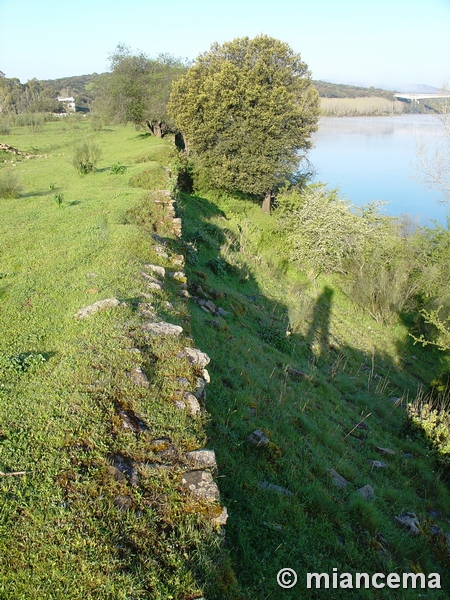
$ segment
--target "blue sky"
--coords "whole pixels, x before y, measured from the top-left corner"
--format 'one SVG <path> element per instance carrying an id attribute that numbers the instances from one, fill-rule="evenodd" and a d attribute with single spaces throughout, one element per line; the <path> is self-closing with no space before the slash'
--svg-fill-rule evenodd
<path id="1" fill-rule="evenodd" d="M 152 56 L 162 52 L 193 59 L 216 41 L 220 43 L 244 36 L 252 37 L 264 33 L 289 43 L 310 67 L 313 78 L 365 85 L 384 85 L 392 88 L 411 83 L 427 84 L 438 87 L 450 79 L 450 0 L 168 0 L 76 0 L 0 0 L 0 69 L 9 77 L 17 77 L 23 82 L 32 78 L 45 79 L 107 71 L 109 66 L 107 58 L 119 42 Z"/>

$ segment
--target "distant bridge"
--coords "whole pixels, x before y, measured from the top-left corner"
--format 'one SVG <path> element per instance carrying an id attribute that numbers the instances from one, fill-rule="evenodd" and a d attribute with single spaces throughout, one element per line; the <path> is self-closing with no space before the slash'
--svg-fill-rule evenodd
<path id="1" fill-rule="evenodd" d="M 395 93 L 394 95 L 397 99 L 401 100 L 405 100 L 418 103 L 420 100 L 429 99 L 446 98 L 450 98 L 450 94 L 434 94 L 412 93 Z"/>

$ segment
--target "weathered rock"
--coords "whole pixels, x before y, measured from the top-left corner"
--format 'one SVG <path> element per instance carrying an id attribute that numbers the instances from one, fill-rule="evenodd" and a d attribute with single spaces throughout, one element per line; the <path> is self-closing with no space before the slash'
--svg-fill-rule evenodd
<path id="1" fill-rule="evenodd" d="M 107 298 L 109 299 L 100 300 L 90 305 L 79 310 L 74 316 L 74 318 L 79 319 L 85 318 L 94 314 L 98 311 L 116 307 L 120 305 L 120 301 L 116 298 Z"/>
<path id="2" fill-rule="evenodd" d="M 204 306 L 207 310 L 213 314 L 215 314 L 217 307 L 212 301 L 208 300 L 205 304 Z"/>
<path id="3" fill-rule="evenodd" d="M 135 384 L 140 386 L 143 387 L 149 387 L 149 381 L 147 376 L 140 366 L 137 366 L 130 371 L 129 376 Z"/>
<path id="4" fill-rule="evenodd" d="M 218 501 L 220 497 L 220 493 L 217 485 L 214 481 L 212 475 L 208 471 L 198 470 L 192 470 L 184 473 L 182 477 L 182 486 L 194 494 L 198 498 L 210 501 Z"/>
<path id="5" fill-rule="evenodd" d="M 396 455 L 396 452 L 388 448 L 374 446 L 375 450 L 381 454 L 386 455 L 392 456 Z"/>
<path id="6" fill-rule="evenodd" d="M 206 395 L 206 384 L 207 384 L 206 380 L 202 377 L 201 378 L 197 378 L 196 382 L 196 386 L 194 392 L 194 396 L 198 399 L 204 399 Z"/>
<path id="7" fill-rule="evenodd" d="M 349 482 L 342 476 L 333 469 L 332 468 L 328 468 L 327 470 L 330 474 L 333 480 L 333 483 L 338 487 L 342 489 L 346 487 L 347 486 Z"/>
<path id="8" fill-rule="evenodd" d="M 167 275 L 175 281 L 181 283 L 186 283 L 187 280 L 186 277 L 185 273 L 182 271 L 178 271 L 169 273 Z"/>
<path id="9" fill-rule="evenodd" d="M 190 296 L 188 291 L 183 289 L 180 292 L 180 296 L 184 299 L 188 300 Z"/>
<path id="10" fill-rule="evenodd" d="M 189 385 L 189 380 L 185 377 L 178 376 L 177 378 L 176 376 L 176 382 L 183 387 L 187 388 L 190 384 Z"/>
<path id="11" fill-rule="evenodd" d="M 160 291 L 163 289 L 163 285 L 162 282 L 156 282 L 158 281 L 153 282 L 150 282 L 150 280 L 147 284 L 147 288 L 151 290 Z"/>
<path id="12" fill-rule="evenodd" d="M 218 306 L 217 311 L 218 316 L 225 317 L 229 315 L 230 313 L 221 307 L 219 307 Z"/>
<path id="13" fill-rule="evenodd" d="M 183 255 L 174 255 L 176 256 L 172 257 L 172 261 L 175 265 L 182 266 L 184 265 L 185 260 Z"/>
<path id="14" fill-rule="evenodd" d="M 201 413 L 201 408 L 197 398 L 193 395 L 186 391 L 183 395 L 183 399 L 184 399 L 187 405 L 189 411 L 191 415 L 197 415 Z"/>
<path id="15" fill-rule="evenodd" d="M 186 405 L 185 402 L 178 400 L 176 400 L 175 403 L 176 408 L 180 410 L 184 410 L 186 409 Z"/>
<path id="16" fill-rule="evenodd" d="M 186 453 L 187 460 L 197 466 L 208 468 L 217 468 L 217 465 L 214 450 L 202 449 L 191 451 Z"/>
<path id="17" fill-rule="evenodd" d="M 23 151 L 21 151 L 9 145 L 4 143 L 0 143 L 0 150 L 5 152 L 9 152 L 14 154 L 18 156 L 26 156 L 24 157 L 29 158 L 34 155 L 32 155 Z"/>
<path id="18" fill-rule="evenodd" d="M 159 284 L 161 287 L 163 284 L 164 283 L 160 280 L 145 272 L 146 271 L 141 271 L 140 273 L 143 278 L 150 282 Z"/>
<path id="19" fill-rule="evenodd" d="M 366 500 L 373 500 L 375 497 L 375 493 L 372 487 L 368 484 L 358 489 L 355 493 L 356 495 L 360 495 L 362 497 Z"/>
<path id="20" fill-rule="evenodd" d="M 159 245 L 155 245 L 154 248 L 156 254 L 162 258 L 168 258 L 168 254 L 165 250 L 163 246 Z"/>
<path id="21" fill-rule="evenodd" d="M 209 357 L 206 353 L 202 352 L 196 348 L 184 348 L 184 350 L 178 354 L 179 358 L 186 357 L 190 363 L 203 369 L 210 361 Z"/>
<path id="22" fill-rule="evenodd" d="M 292 496 L 292 492 L 281 486 L 273 484 L 269 482 L 263 481 L 258 482 L 258 487 L 263 490 L 267 490 L 275 492 L 284 495 L 288 496 Z"/>
<path id="23" fill-rule="evenodd" d="M 263 447 L 268 445 L 270 441 L 269 439 L 264 432 L 259 429 L 255 429 L 251 434 L 247 436 L 246 441 L 254 445 L 259 447 Z"/>
<path id="24" fill-rule="evenodd" d="M 165 322 L 158 322 L 156 323 L 151 322 L 143 324 L 142 328 L 145 332 L 151 335 L 161 336 L 162 335 L 179 335 L 183 332 L 182 327 Z"/>
<path id="25" fill-rule="evenodd" d="M 387 464 L 381 461 L 375 460 L 367 460 L 368 464 L 370 465 L 372 469 L 386 468 L 387 466 Z"/>
<path id="26" fill-rule="evenodd" d="M 211 519 L 211 523 L 218 525 L 224 526 L 226 524 L 228 517 L 228 512 L 226 507 L 223 507 L 220 515 Z M 198 600 L 203 600 L 201 599 L 200 599 Z"/>
<path id="27" fill-rule="evenodd" d="M 164 278 L 165 276 L 165 268 L 161 266 L 150 264 L 144 264 L 143 267 L 146 271 L 149 271 L 154 274 Z"/>
<path id="28" fill-rule="evenodd" d="M 420 524 L 418 519 L 414 512 L 408 512 L 406 513 L 395 516 L 395 521 L 407 529 L 411 535 L 420 535 Z"/>
<path id="29" fill-rule="evenodd" d="M 202 371 L 202 377 L 206 383 L 207 384 L 211 383 L 210 382 L 210 376 L 208 370 L 204 368 Z"/>

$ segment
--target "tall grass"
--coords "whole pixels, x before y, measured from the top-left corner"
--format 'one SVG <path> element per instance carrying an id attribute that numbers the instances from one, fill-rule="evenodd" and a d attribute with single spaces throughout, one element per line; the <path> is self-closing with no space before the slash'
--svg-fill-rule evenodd
<path id="1" fill-rule="evenodd" d="M 342 117 L 347 116 L 374 116 L 397 115 L 403 112 L 404 103 L 397 100 L 393 101 L 384 98 L 376 97 L 360 98 L 321 98 L 320 101 L 321 108 L 324 116 Z"/>
<path id="2" fill-rule="evenodd" d="M 13 170 L 9 169 L 5 169 L 0 176 L 0 198 L 17 198 L 20 196 L 22 189 L 21 185 L 20 185 L 18 176 Z"/>

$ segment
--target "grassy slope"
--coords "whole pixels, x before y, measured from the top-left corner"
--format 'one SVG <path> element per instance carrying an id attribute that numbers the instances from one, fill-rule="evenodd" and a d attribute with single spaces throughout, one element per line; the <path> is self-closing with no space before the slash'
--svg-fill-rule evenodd
<path id="1" fill-rule="evenodd" d="M 174 408 L 175 376 L 185 376 L 193 383 L 195 372 L 175 357 L 189 339 L 146 344 L 141 338 L 137 303 L 145 287 L 139 273 L 145 261 L 180 269 L 169 259 L 158 258 L 153 250 L 151 232 L 165 236 L 171 253 L 178 251 L 164 213 L 156 214 L 153 202 L 143 200 L 144 190 L 128 186 L 129 178 L 146 170 L 157 174 L 149 178 L 157 185 L 167 185 L 160 164 L 170 155 L 169 144 L 137 134 L 132 128 L 108 128 L 94 134 L 86 122 L 74 120 L 48 124 L 34 135 L 20 127 L 1 140 L 17 148 L 38 153 L 38 157 L 9 166 L 19 175 L 24 194 L 18 199 L 1 200 L 0 295 L 0 472 L 27 471 L 27 476 L 0 477 L 0 597 L 6 599 L 115 598 L 198 598 L 215 571 L 211 563 L 218 537 L 202 514 L 206 508 L 192 503 L 180 489 L 183 451 L 204 446 L 204 417 L 192 417 Z M 137 462 L 162 460 L 158 453 L 167 443 L 157 444 L 151 440 L 168 436 L 174 448 L 170 470 L 139 468 L 140 484 L 133 488 L 128 480 L 109 469 L 111 454 L 119 452 Z M 102 146 L 103 156 L 97 173 L 79 178 L 70 161 L 74 145 L 86 137 Z M 153 302 L 162 318 L 182 324 L 187 312 L 175 287 L 168 284 L 163 294 L 156 293 Z M 114 296 L 128 305 L 103 312 L 80 322 L 72 317 L 77 310 L 97 300 Z M 118 412 L 124 409 L 137 411 L 150 429 L 138 436 L 124 429 Z M 152 378 L 148 389 L 136 387 L 125 373 L 141 363 Z M 127 174 L 108 175 L 107 168 L 118 161 L 128 167 Z M 122 511 L 116 506 L 119 496 L 126 496 L 132 508 Z M 63 205 L 59 208 L 52 195 L 63 192 Z M 134 346 L 141 347 L 141 356 L 129 351 Z"/>
<path id="2" fill-rule="evenodd" d="M 406 327 L 400 324 L 389 330 L 378 325 L 355 307 L 332 280 L 318 280 L 315 285 L 277 259 L 277 238 L 273 220 L 249 202 L 224 197 L 183 197 L 181 202 L 185 240 L 191 245 L 188 276 L 194 296 L 199 283 L 231 315 L 216 320 L 192 303 L 192 325 L 195 341 L 213 358 L 207 406 L 212 418 L 208 432 L 218 456 L 222 495 L 230 513 L 226 544 L 233 558 L 243 599 L 317 597 L 306 589 L 306 572 L 346 572 L 440 572 L 445 592 L 423 593 L 423 597 L 446 598 L 450 592 L 448 580 L 449 556 L 444 536 L 432 536 L 428 525 L 436 524 L 448 532 L 450 494 L 426 444 L 406 427 L 404 409 L 394 406 L 390 398 L 413 399 L 419 386 L 426 383 L 441 369 L 443 356 L 412 346 Z M 421 521 L 423 534 L 415 539 L 395 523 L 394 517 L 406 511 L 414 511 Z M 292 591 L 278 589 L 275 575 L 283 566 L 297 570 L 300 581 Z M 414 598 L 418 592 L 389 590 L 389 597 L 361 589 L 354 598 Z M 257 427 L 266 432 L 272 442 L 267 448 L 254 448 L 245 439 Z M 326 468 L 334 468 L 351 483 L 342 491 L 335 487 Z M 356 496 L 354 491 L 368 483 L 374 488 L 376 499 L 370 503 Z M 291 497 L 258 487 L 261 481 L 283 486 L 293 493 Z M 309 378 L 297 380 L 287 373 L 290 366 L 308 373 Z M 389 447 L 398 454 L 391 457 L 380 456 L 373 446 Z M 385 469 L 372 469 L 367 460 L 382 460 L 389 464 Z M 333 598 L 347 598 L 350 592 L 333 590 Z M 430 517 L 430 510 L 442 511 L 442 518 Z M 362 419 L 368 428 L 356 428 Z"/>

